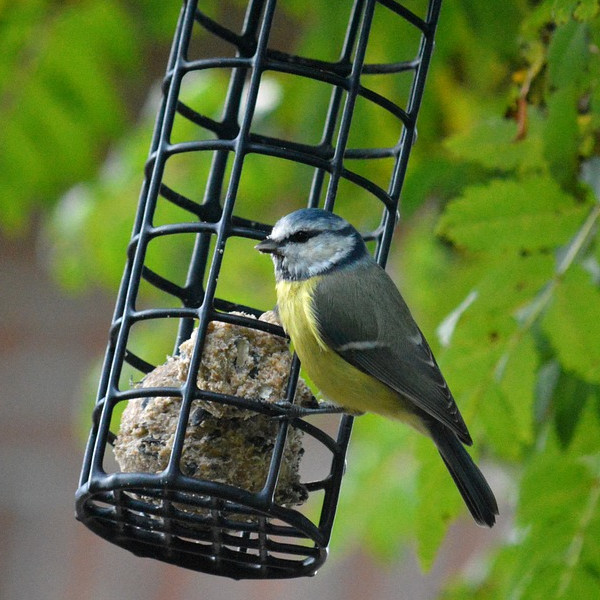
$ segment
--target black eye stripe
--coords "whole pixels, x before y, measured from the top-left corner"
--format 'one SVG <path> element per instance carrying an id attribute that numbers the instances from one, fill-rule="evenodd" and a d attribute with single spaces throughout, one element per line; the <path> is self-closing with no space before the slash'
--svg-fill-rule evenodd
<path id="1" fill-rule="evenodd" d="M 314 231 L 300 230 L 288 236 L 286 241 L 294 243 L 303 243 L 314 237 L 320 232 Z"/>

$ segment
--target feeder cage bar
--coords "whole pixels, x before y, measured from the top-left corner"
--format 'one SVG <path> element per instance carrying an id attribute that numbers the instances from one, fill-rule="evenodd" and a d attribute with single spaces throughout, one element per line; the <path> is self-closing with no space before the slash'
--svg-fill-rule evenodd
<path id="1" fill-rule="evenodd" d="M 303 204 L 339 211 L 347 185 L 371 199 L 377 223 L 364 236 L 380 264 L 385 264 L 399 211 L 399 202 L 434 41 L 441 0 L 413 0 L 408 6 L 394 0 L 346 0 L 335 3 L 335 17 L 348 23 L 335 60 L 280 50 L 272 40 L 294 34 L 278 29 L 277 13 L 286 3 L 273 0 L 250 0 L 239 28 L 222 19 L 222 3 L 184 0 L 169 59 L 138 207 L 112 323 L 76 500 L 77 518 L 95 533 L 135 553 L 195 570 L 236 578 L 284 578 L 315 574 L 326 558 L 353 420 L 349 415 L 336 416 L 334 435 L 293 410 L 300 368 L 297 358 L 291 360 L 280 404 L 198 386 L 207 341 L 217 325 L 286 340 L 279 324 L 257 319 L 264 310 L 221 296 L 218 285 L 228 244 L 235 240 L 262 240 L 270 231 L 273 221 L 258 213 L 249 218 L 238 207 L 244 196 L 240 186 L 247 171 L 252 175 L 250 161 L 279 161 L 311 172 L 301 196 Z M 259 489 L 246 489 L 233 481 L 196 475 L 183 469 L 189 429 L 202 427 L 207 414 L 214 409 L 255 415 L 274 428 L 262 455 L 266 474 Z M 261 95 L 266 78 L 275 75 L 327 87 L 328 100 L 323 106 L 321 141 L 317 143 L 288 138 L 276 129 L 258 129 Z M 176 423 L 162 468 L 144 471 L 111 469 L 112 447 L 118 443 L 122 407 L 138 402 L 141 411 L 157 400 L 177 406 Z M 294 502 L 278 499 L 288 448 L 298 436 L 319 448 L 328 465 L 324 475 L 298 483 L 310 501 L 306 515 Z M 170 342 L 171 366 L 186 353 L 186 370 L 177 382 L 149 381 L 161 368 L 131 340 L 140 325 L 154 326 L 158 340 L 163 324 L 177 323 Z M 359 108 L 374 107 L 398 124 L 399 134 L 393 143 L 360 148 L 353 142 Z M 185 97 L 181 88 L 190 77 L 205 77 L 215 72 L 230 74 L 219 117 Z M 177 158 L 205 157 L 208 165 L 198 198 L 169 180 L 165 172 Z M 179 279 L 161 271 L 148 257 L 157 243 L 187 237 L 193 238 L 188 254 L 182 253 L 183 276 Z M 370 61 L 374 44 L 393 45 L 406 34 L 417 40 L 413 52 L 389 62 Z M 405 103 L 373 85 L 373 78 L 409 77 Z M 398 39 L 376 37 L 373 27 L 379 14 L 397 30 Z M 382 159 L 392 162 L 385 184 L 370 175 L 370 167 Z M 177 142 L 172 134 L 178 121 L 195 127 L 199 134 Z M 207 40 L 217 41 L 227 56 L 196 56 L 195 48 L 206 49 Z M 146 306 L 142 301 L 141 285 L 170 302 Z M 162 223 L 156 216 L 166 207 L 187 216 Z M 149 436 L 143 440 L 153 457 L 166 449 Z M 122 381 L 130 371 L 145 377 L 141 386 Z M 269 195 L 269 181 L 264 180 L 264 194 Z M 238 418 L 240 430 L 250 422 Z"/>

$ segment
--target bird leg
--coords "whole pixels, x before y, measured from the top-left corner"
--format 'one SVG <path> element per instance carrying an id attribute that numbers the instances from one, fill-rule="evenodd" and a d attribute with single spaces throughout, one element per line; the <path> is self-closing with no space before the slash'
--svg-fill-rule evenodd
<path id="1" fill-rule="evenodd" d="M 344 407 L 328 401 L 319 402 L 317 407 L 306 407 L 284 401 L 274 403 L 279 407 L 285 409 L 287 413 L 276 418 L 303 418 L 308 416 L 328 414 L 348 414 L 352 416 L 359 416 L 365 413 L 362 412 L 349 410 Z"/>

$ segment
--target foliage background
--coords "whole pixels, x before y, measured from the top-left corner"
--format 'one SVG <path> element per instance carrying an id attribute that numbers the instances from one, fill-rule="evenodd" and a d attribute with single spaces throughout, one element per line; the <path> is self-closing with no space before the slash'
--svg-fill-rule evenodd
<path id="1" fill-rule="evenodd" d="M 500 4 L 464 0 L 444 4 L 433 61 L 403 195 L 403 218 L 390 269 L 430 341 L 472 432 L 477 456 L 498 486 L 505 535 L 502 545 L 446 590 L 446 598 L 594 598 L 600 588 L 600 247 L 598 236 L 600 181 L 600 20 L 597 0 L 509 0 Z M 69 2 L 31 0 L 0 8 L 0 215 L 4 235 L 20 236 L 40 216 L 50 270 L 72 292 L 97 285 L 115 291 L 120 278 L 153 124 L 157 94 L 177 10 L 170 2 L 103 0 Z M 335 530 L 334 553 L 362 542 L 385 561 L 414 541 L 422 567 L 429 568 L 448 527 L 465 508 L 429 442 L 381 419 L 366 417 L 357 421 Z M 295 81 L 274 77 L 263 104 L 264 126 L 318 139 L 322 90 L 302 90 Z M 303 174 L 254 165 L 244 183 L 242 217 L 259 208 L 271 219 L 302 204 Z M 299 31 L 288 43 L 299 53 L 317 50 L 327 54 L 345 26 L 335 3 L 305 3 L 281 2 L 282 19 Z M 253 284 L 241 290 L 234 278 L 221 282 L 221 295 L 266 308 L 274 302 L 269 263 L 239 254 Z M 184 90 L 217 115 L 227 77 L 191 80 Z M 208 165 L 179 162 L 168 175 L 191 193 L 200 188 Z M 378 145 L 388 128 L 384 116 L 364 112 L 365 126 L 355 133 L 357 143 Z M 390 61 L 408 40 L 374 45 L 371 62 Z M 348 193 L 339 208 L 363 227 L 361 198 Z M 177 252 L 156 252 L 156 269 L 177 273 Z M 241 1 L 228 13 L 216 2 L 213 10 L 223 18 L 239 18 Z M 193 136 L 184 123 L 176 123 L 175 137 Z M 377 31 L 383 41 L 392 39 L 384 20 Z M 393 81 L 395 94 L 406 94 L 406 81 Z M 366 504 L 364 489 L 378 490 Z M 284 101 L 291 96 L 301 100 L 294 106 Z M 374 166 L 385 176 L 386 164 Z"/>

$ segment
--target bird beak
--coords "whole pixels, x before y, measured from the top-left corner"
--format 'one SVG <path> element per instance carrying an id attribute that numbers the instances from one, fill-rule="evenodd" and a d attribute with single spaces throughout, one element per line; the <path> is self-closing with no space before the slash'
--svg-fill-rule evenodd
<path id="1" fill-rule="evenodd" d="M 262 241 L 258 243 L 254 248 L 263 253 L 273 254 L 277 252 L 279 245 L 275 242 L 271 238 L 267 237 Z"/>

